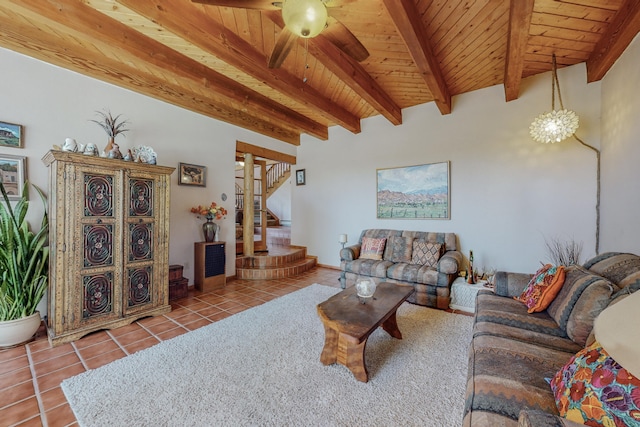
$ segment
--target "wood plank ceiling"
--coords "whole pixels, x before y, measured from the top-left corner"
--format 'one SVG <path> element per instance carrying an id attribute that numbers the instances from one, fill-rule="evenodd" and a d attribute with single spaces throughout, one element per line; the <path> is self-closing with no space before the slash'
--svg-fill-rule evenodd
<path id="1" fill-rule="evenodd" d="M 326 141 L 329 127 L 338 125 L 354 133 L 360 132 L 360 119 L 380 114 L 396 126 L 402 124 L 402 108 L 434 101 L 442 114 L 455 114 L 451 96 L 503 83 L 506 102 L 519 96 L 521 78 L 551 70 L 551 54 L 556 53 L 559 67 L 586 62 L 588 82 L 600 80 L 640 30 L 640 0 L 352 0 L 331 9 L 331 14 L 342 23 L 362 42 L 371 55 L 360 64 L 346 55 L 322 35 L 306 41 L 300 40 L 279 69 L 269 69 L 266 64 L 283 24 L 280 11 L 264 11 L 203 5 L 186 0 L 0 0 L 0 46 L 182 107 L 295 145 L 299 144 L 302 132 Z"/>

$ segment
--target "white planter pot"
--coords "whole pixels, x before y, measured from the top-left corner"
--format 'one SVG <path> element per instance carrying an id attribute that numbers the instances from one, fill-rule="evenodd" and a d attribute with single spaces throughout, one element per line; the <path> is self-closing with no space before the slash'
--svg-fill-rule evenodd
<path id="1" fill-rule="evenodd" d="M 0 321 L 0 347 L 12 347 L 24 343 L 30 339 L 38 329 L 41 323 L 41 319 L 39 311 L 36 311 L 33 315 L 10 321 Z"/>

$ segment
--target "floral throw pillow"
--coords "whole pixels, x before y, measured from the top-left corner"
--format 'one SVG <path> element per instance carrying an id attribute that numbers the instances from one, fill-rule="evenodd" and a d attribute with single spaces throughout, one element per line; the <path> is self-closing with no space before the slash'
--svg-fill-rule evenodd
<path id="1" fill-rule="evenodd" d="M 513 298 L 524 303 L 528 309 L 528 313 L 539 312 L 545 310 L 553 301 L 561 289 L 565 279 L 565 271 L 563 266 L 553 266 L 550 264 L 546 264 L 537 271 L 520 296 Z"/>
<path id="2" fill-rule="evenodd" d="M 640 380 L 634 376 L 616 362 L 597 341 L 590 346 L 577 353 L 553 378 L 550 383 L 560 415 L 566 419 L 590 426 L 602 426 L 611 427 L 640 425 Z"/>
<path id="3" fill-rule="evenodd" d="M 360 258 L 378 260 L 382 260 L 383 255 L 386 241 L 386 238 L 373 238 L 363 237 L 360 255 Z"/>

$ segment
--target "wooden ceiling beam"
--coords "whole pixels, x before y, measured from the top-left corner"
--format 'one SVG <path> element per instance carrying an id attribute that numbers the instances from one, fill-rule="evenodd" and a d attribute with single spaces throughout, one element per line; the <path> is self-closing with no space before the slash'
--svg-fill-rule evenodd
<path id="1" fill-rule="evenodd" d="M 402 125 L 402 112 L 400 108 L 378 82 L 371 77 L 361 65 L 343 52 L 327 39 L 321 36 L 308 39 L 309 52 L 321 62 L 328 69 L 333 73 L 377 111 L 395 125 Z M 285 27 L 281 11 L 264 11 L 265 15 L 281 28 Z"/>
<path id="2" fill-rule="evenodd" d="M 528 38 L 533 14 L 534 4 L 534 0 L 510 0 L 510 6 L 509 23 L 504 80 L 505 97 L 507 102 L 518 98 L 522 79 Z"/>
<path id="3" fill-rule="evenodd" d="M 391 17 L 398 32 L 401 36 L 409 51 L 417 67 L 433 96 L 437 106 L 442 114 L 450 114 L 452 106 L 451 95 L 447 87 L 442 71 L 434 54 L 425 28 L 414 0 L 383 0 L 388 13 Z"/>
<path id="4" fill-rule="evenodd" d="M 190 92 L 182 85 L 162 80 L 143 72 L 137 67 L 129 66 L 121 60 L 107 57 L 99 52 L 63 38 L 54 32 L 47 31 L 33 24 L 27 25 L 22 17 L 31 12 L 11 4 L 10 10 L 0 6 L 0 16 L 10 16 L 0 27 L 0 46 L 75 72 L 184 108 L 294 145 L 300 145 L 300 137 L 298 132 L 283 128 L 239 109 L 235 109 L 212 96 Z"/>
<path id="5" fill-rule="evenodd" d="M 202 12 L 202 8 L 211 7 L 199 5 L 183 0 L 151 0 L 142 2 L 138 0 L 115 0 L 171 32 L 219 58 L 223 61 L 298 102 L 314 108 L 319 114 L 354 133 L 359 133 L 361 129 L 359 117 L 324 96 L 317 90 L 306 84 L 302 80 L 282 69 L 267 69 L 267 60 L 264 54 L 256 49 L 236 34 Z"/>
<path id="6" fill-rule="evenodd" d="M 640 0 L 627 0 L 620 8 L 607 30 L 596 45 L 586 63 L 587 69 L 587 81 L 592 82 L 597 81 L 602 79 L 635 37 L 640 31 Z"/>
<path id="7" fill-rule="evenodd" d="M 131 55 L 137 60 L 142 60 L 150 65 L 190 80 L 197 86 L 204 86 L 207 90 L 214 91 L 217 97 L 224 97 L 235 105 L 234 109 L 242 110 L 261 119 L 271 121 L 279 127 L 283 127 L 299 133 L 302 131 L 321 139 L 328 140 L 328 131 L 327 127 L 283 106 L 188 57 L 179 53 L 82 3 L 72 0 L 60 0 L 56 4 L 34 0 L 26 0 L 14 3 L 38 15 L 78 33 L 84 39 L 88 39 L 114 46 Z M 111 31 L 103 31 L 106 26 Z"/>

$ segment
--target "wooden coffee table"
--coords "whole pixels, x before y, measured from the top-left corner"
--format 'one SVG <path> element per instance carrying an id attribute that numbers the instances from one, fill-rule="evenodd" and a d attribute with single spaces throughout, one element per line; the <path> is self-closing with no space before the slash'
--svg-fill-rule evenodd
<path id="1" fill-rule="evenodd" d="M 364 382 L 368 382 L 368 373 L 365 362 L 365 349 L 367 340 L 370 334 L 380 326 L 388 333 L 395 338 L 402 339 L 402 335 L 398 328 L 396 320 L 396 309 L 415 291 L 412 286 L 400 285 L 389 283 L 380 283 L 377 287 L 373 299 L 365 304 L 360 303 L 354 286 L 348 288 L 325 301 L 317 306 L 318 314 L 323 323 L 325 330 L 325 343 L 319 360 L 325 365 L 336 363 L 346 366 L 354 375 L 357 380 Z"/>

